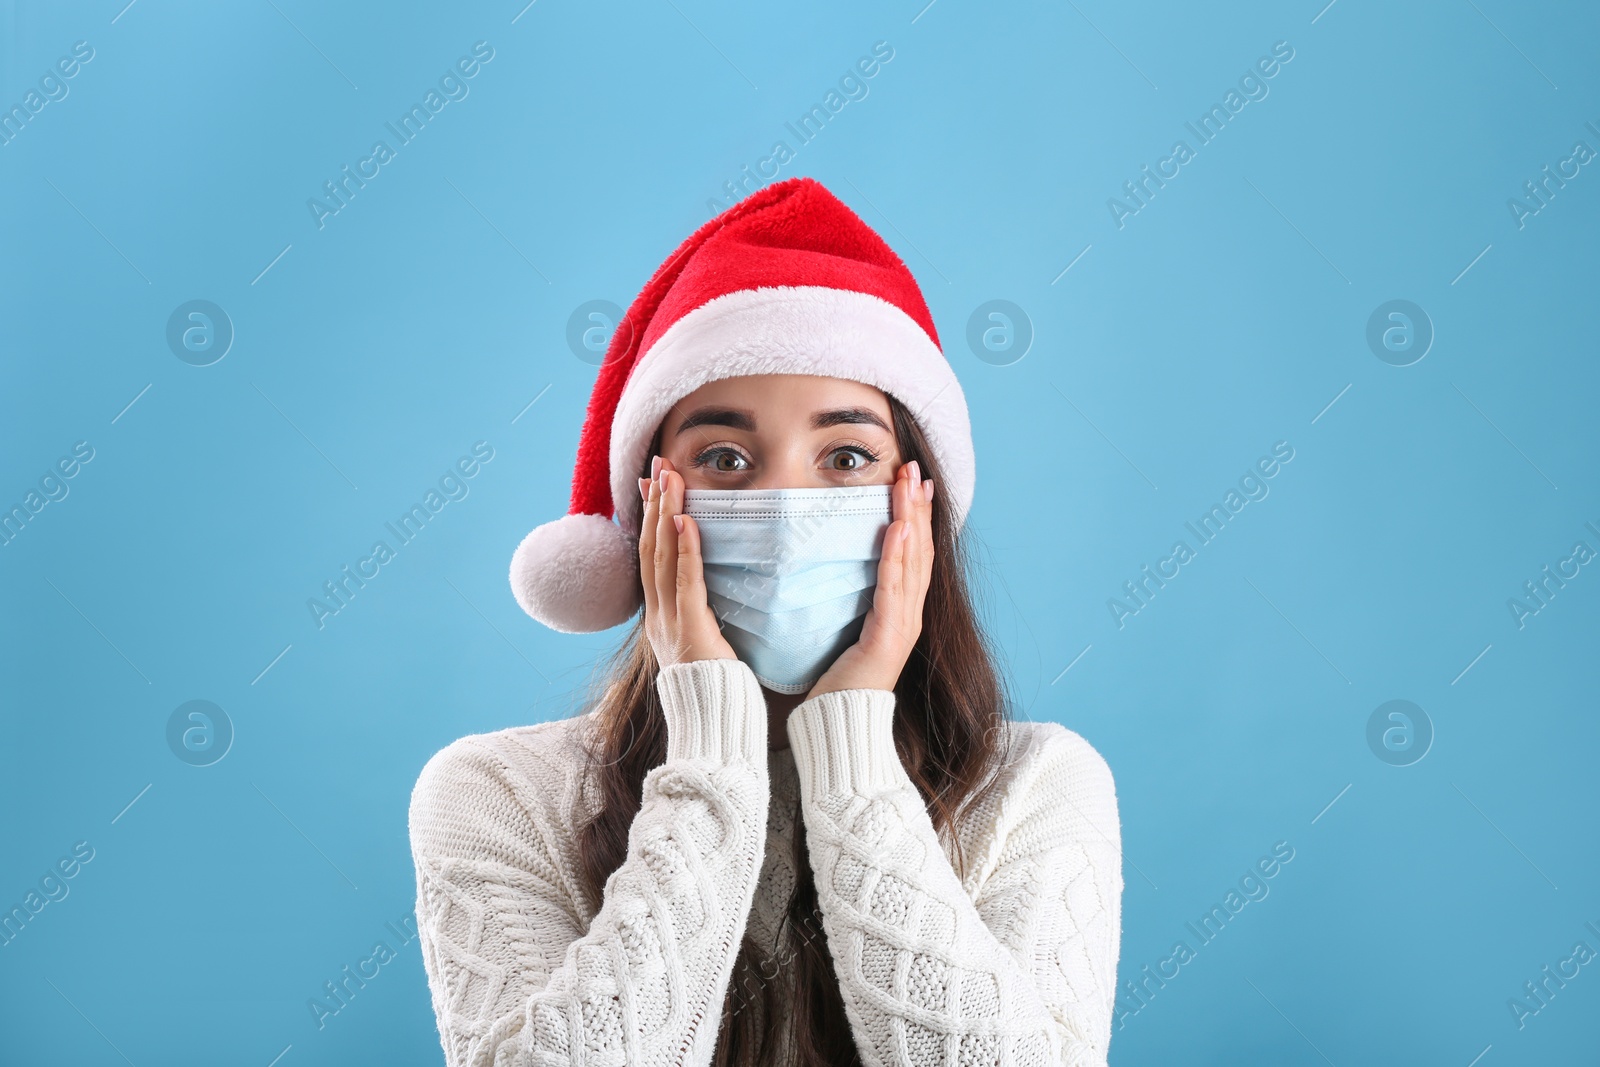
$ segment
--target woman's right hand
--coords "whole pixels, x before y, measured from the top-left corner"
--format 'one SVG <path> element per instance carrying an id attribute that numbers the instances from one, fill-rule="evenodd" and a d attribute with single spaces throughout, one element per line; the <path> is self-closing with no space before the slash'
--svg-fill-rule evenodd
<path id="1" fill-rule="evenodd" d="M 698 527 L 693 518 L 683 514 L 684 480 L 664 456 L 652 458 L 653 477 L 638 479 L 645 504 L 639 541 L 640 574 L 645 596 L 645 630 L 660 667 L 696 660 L 738 657 L 722 634 L 716 617 L 709 605 L 704 579 Z"/>

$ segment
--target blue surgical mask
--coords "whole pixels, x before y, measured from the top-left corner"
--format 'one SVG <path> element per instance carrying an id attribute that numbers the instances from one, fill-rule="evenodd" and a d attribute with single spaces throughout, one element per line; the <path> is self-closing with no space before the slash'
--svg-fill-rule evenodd
<path id="1" fill-rule="evenodd" d="M 846 648 L 858 640 L 873 598 L 884 534 L 892 520 L 892 485 L 759 490 L 685 490 L 684 510 L 698 525 L 709 605 L 721 623 L 723 636 L 766 688 L 785 694 L 805 693 Z"/>

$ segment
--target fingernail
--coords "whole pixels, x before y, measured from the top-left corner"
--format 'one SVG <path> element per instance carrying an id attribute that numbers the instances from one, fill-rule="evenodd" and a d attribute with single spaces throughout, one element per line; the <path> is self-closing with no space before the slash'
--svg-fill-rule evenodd
<path id="1" fill-rule="evenodd" d="M 683 516 L 680 512 L 672 516 L 672 520 L 676 531 L 681 534 L 683 530 Z"/>
<path id="2" fill-rule="evenodd" d="M 911 460 L 909 466 L 909 477 L 915 482 L 920 480 L 920 468 L 917 461 Z"/>
<path id="3" fill-rule="evenodd" d="M 934 483 L 932 479 L 926 479 L 923 484 L 925 502 L 931 502 L 934 496 Z"/>
<path id="4" fill-rule="evenodd" d="M 658 477 L 660 471 L 661 461 L 661 457 L 658 455 L 652 457 L 651 468 L 651 478 L 654 479 Z"/>
<path id="5" fill-rule="evenodd" d="M 638 479 L 638 487 L 641 494 L 641 499 L 647 501 L 648 495 L 649 479 L 642 477 Z"/>

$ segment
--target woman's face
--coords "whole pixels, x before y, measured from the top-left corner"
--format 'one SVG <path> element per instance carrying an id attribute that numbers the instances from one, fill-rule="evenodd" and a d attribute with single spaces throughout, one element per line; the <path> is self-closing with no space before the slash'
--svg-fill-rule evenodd
<path id="1" fill-rule="evenodd" d="M 901 462 L 887 398 L 878 388 L 846 379 L 798 374 L 769 374 L 727 378 L 707 383 L 678 401 L 663 420 L 661 453 L 683 477 L 686 489 L 781 489 L 893 483 Z"/>

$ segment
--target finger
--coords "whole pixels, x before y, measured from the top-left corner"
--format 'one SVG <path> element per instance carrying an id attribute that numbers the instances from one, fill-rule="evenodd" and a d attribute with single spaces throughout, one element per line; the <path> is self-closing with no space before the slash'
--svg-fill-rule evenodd
<path id="1" fill-rule="evenodd" d="M 903 553 L 902 576 L 902 589 L 909 592 L 913 589 L 916 576 L 920 573 L 923 544 L 924 515 L 918 503 L 921 496 L 920 464 L 912 460 L 906 467 L 903 478 L 896 482 L 896 494 L 899 498 L 899 513 L 904 517 L 907 527 Z"/>
<path id="2" fill-rule="evenodd" d="M 908 554 L 908 571 L 912 589 L 918 582 L 925 584 L 931 570 L 933 552 L 931 487 L 933 480 L 921 478 L 920 464 L 913 463 L 908 483 L 909 510 L 913 518 L 913 527 Z"/>
<path id="3" fill-rule="evenodd" d="M 911 525 L 908 505 L 906 467 L 903 467 L 891 489 L 891 499 L 893 520 L 886 529 L 880 556 L 877 581 L 873 599 L 872 617 L 879 623 L 893 630 L 899 630 L 897 620 L 902 610 L 900 601 L 905 579 L 907 535 Z"/>
<path id="4" fill-rule="evenodd" d="M 678 535 L 677 587 L 680 609 L 694 606 L 697 602 L 696 594 L 703 594 L 704 580 L 702 562 L 699 552 L 698 529 L 694 519 L 686 515 L 680 515 Z"/>
<path id="5" fill-rule="evenodd" d="M 921 571 L 924 591 L 931 576 L 933 561 L 935 555 L 932 496 L 934 484 L 930 478 L 913 488 L 913 494 L 918 502 L 917 507 L 919 514 L 920 533 L 919 542 L 919 567 Z"/>
<path id="6" fill-rule="evenodd" d="M 891 487 L 891 502 L 892 520 L 897 521 L 908 518 L 911 512 L 909 504 L 910 498 L 906 491 L 906 487 L 913 476 L 916 461 L 911 461 L 902 465 L 896 473 L 896 478 Z"/>
<path id="7" fill-rule="evenodd" d="M 910 487 L 914 484 L 916 465 L 914 461 L 904 465 L 892 489 L 893 512 L 895 516 L 895 541 L 893 555 L 896 569 L 891 582 L 891 587 L 897 590 L 903 589 L 911 552 L 915 545 L 914 541 L 916 516 Z"/>
<path id="8" fill-rule="evenodd" d="M 891 539 L 875 594 L 872 614 L 880 629 L 872 635 L 875 641 L 900 650 L 907 648 L 913 643 L 913 636 L 908 632 L 906 594 L 906 563 L 910 524 L 900 519 L 889 532 Z"/>
<path id="9" fill-rule="evenodd" d="M 926 508 L 920 502 L 923 495 L 919 464 L 912 463 L 902 490 L 906 517 L 902 568 L 898 599 L 897 632 L 908 648 L 914 644 L 921 627 L 921 611 L 929 575 L 930 525 Z"/>
<path id="10" fill-rule="evenodd" d="M 677 593 L 680 618 L 690 622 L 695 629 L 694 637 L 701 643 L 710 636 L 706 631 L 707 623 L 715 629 L 715 620 L 709 606 L 709 599 L 705 584 L 698 526 L 692 517 L 680 515 L 682 528 L 679 532 L 677 576 Z"/>
<path id="11" fill-rule="evenodd" d="M 908 524 L 905 539 L 905 558 L 902 591 L 906 621 L 909 625 L 917 608 L 926 553 L 927 515 L 921 504 L 922 485 L 919 463 L 909 473 L 904 490 Z"/>
<path id="12" fill-rule="evenodd" d="M 641 582 L 644 592 L 647 619 L 653 620 L 658 610 L 658 599 L 655 574 L 656 568 L 655 555 L 656 519 L 658 507 L 655 479 L 646 479 L 647 485 L 639 542 L 639 555 Z"/>
<path id="13" fill-rule="evenodd" d="M 915 510 L 913 500 L 913 466 L 908 464 L 902 466 L 891 489 L 893 520 L 885 530 L 872 606 L 865 624 L 860 642 L 866 649 L 902 661 L 912 647 L 920 630 L 920 619 L 913 616 L 920 606 L 907 603 L 909 553 L 915 534 Z"/>
<path id="14" fill-rule="evenodd" d="M 676 486 L 682 480 L 663 457 L 658 494 L 660 503 L 657 527 L 657 591 L 660 609 L 664 618 L 676 620 L 678 616 L 676 589 L 678 538 L 672 517 L 678 510 L 676 502 Z"/>

